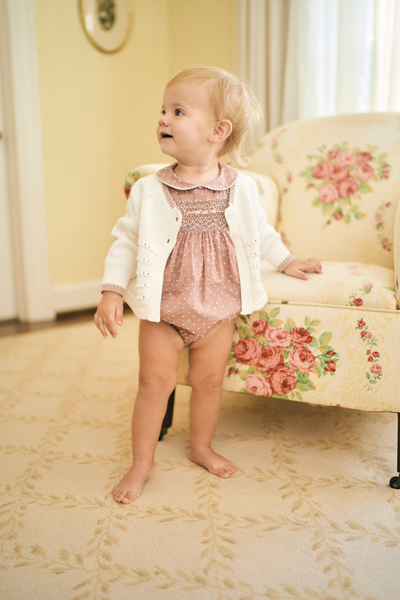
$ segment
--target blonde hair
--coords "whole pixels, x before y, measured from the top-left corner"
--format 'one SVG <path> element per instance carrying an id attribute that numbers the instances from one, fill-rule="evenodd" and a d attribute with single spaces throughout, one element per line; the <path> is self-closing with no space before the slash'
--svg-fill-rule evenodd
<path id="1" fill-rule="evenodd" d="M 257 126 L 261 117 L 261 110 L 258 102 L 248 85 L 241 81 L 235 76 L 219 68 L 198 66 L 187 68 L 179 73 L 167 83 L 166 88 L 179 83 L 198 83 L 205 82 L 209 83 L 209 95 L 212 108 L 217 121 L 228 119 L 232 124 L 232 131 L 227 139 L 219 157 L 229 164 L 238 164 L 246 167 L 250 162 L 247 156 L 247 150 L 244 146 L 246 132 Z"/>

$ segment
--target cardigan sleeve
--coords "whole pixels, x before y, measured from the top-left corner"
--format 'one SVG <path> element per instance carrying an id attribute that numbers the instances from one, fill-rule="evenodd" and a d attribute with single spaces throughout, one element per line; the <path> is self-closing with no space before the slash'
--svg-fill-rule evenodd
<path id="1" fill-rule="evenodd" d="M 259 203 L 257 187 L 254 181 L 249 178 L 249 184 L 252 188 L 250 192 L 252 202 L 255 210 L 260 237 L 260 245 L 261 257 L 268 261 L 272 265 L 282 272 L 295 258 L 291 253 L 284 245 L 281 241 L 281 236 L 272 225 L 268 223 L 266 214 Z"/>
<path id="2" fill-rule="evenodd" d="M 101 291 L 115 291 L 123 295 L 127 287 L 129 280 L 135 277 L 137 265 L 137 248 L 138 232 L 140 209 L 143 191 L 140 179 L 131 189 L 131 193 L 127 202 L 126 214 L 118 220 L 112 231 L 112 235 L 115 239 L 107 255 L 105 263 L 105 271 Z"/>

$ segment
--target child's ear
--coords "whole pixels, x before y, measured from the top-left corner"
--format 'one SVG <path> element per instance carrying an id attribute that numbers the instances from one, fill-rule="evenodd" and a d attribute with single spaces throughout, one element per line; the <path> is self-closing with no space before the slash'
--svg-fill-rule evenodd
<path id="1" fill-rule="evenodd" d="M 232 131 L 233 126 L 230 120 L 222 120 L 217 122 L 216 122 L 214 126 L 211 134 L 209 140 L 212 142 L 223 142 L 228 138 Z"/>

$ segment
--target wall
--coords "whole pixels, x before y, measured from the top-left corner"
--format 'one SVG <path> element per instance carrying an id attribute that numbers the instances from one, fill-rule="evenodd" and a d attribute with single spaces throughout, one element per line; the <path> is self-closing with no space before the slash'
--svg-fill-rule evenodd
<path id="1" fill-rule="evenodd" d="M 94 290 L 102 277 L 105 256 L 112 240 L 110 230 L 126 206 L 122 189 L 125 175 L 132 167 L 150 162 L 171 162 L 159 150 L 155 129 L 165 84 L 177 71 L 194 64 L 210 64 L 233 70 L 233 0 L 134 0 L 134 25 L 129 43 L 115 55 L 106 55 L 95 49 L 86 38 L 80 24 L 77 0 L 34 0 L 36 26 L 43 140 L 50 276 L 52 285 L 60 294 L 66 285 L 77 298 L 79 287 L 95 282 Z M 60 302 L 64 309 L 77 308 L 79 304 L 69 306 L 67 299 Z"/>
<path id="2" fill-rule="evenodd" d="M 209 65 L 219 67 L 234 72 L 234 0 L 170 0 L 170 37 L 171 41 L 170 66 L 171 77 L 183 69 L 195 65 Z"/>

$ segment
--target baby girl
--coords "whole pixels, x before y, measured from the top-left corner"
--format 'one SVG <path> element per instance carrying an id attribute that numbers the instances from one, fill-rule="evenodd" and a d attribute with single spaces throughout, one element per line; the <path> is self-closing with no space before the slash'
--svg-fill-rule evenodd
<path id="1" fill-rule="evenodd" d="M 260 256 L 290 276 L 307 279 L 306 271 L 322 272 L 321 262 L 313 258 L 302 260 L 294 258 L 282 243 L 280 236 L 268 222 L 265 213 L 259 205 L 256 184 L 251 178 L 230 165 L 245 165 L 244 136 L 259 120 L 259 107 L 250 89 L 234 76 L 218 68 L 192 67 L 180 73 L 166 85 L 157 131 L 161 151 L 177 161 L 153 175 L 141 178 L 133 187 L 127 205 L 126 215 L 119 219 L 112 232 L 115 239 L 107 256 L 101 299 L 95 317 L 95 323 L 104 337 L 117 337 L 116 325 L 122 325 L 123 298 L 140 319 L 139 342 L 140 369 L 138 390 L 132 418 L 133 465 L 112 491 L 116 502 L 129 503 L 139 496 L 145 482 L 155 470 L 154 455 L 168 399 L 175 386 L 180 352 L 185 346 L 189 348 L 190 418 L 190 440 L 189 459 L 221 478 L 229 478 L 236 470 L 230 460 L 214 452 L 211 445 L 220 412 L 221 388 L 233 335 L 233 320 L 240 314 L 248 314 L 263 307 L 268 299 L 260 277 Z"/>

